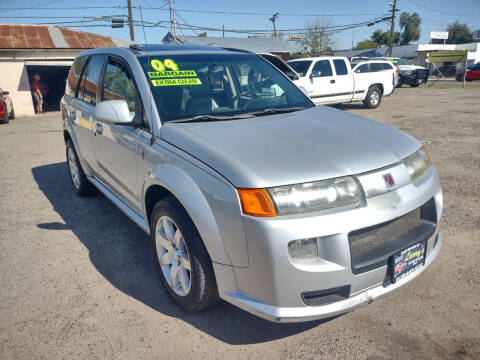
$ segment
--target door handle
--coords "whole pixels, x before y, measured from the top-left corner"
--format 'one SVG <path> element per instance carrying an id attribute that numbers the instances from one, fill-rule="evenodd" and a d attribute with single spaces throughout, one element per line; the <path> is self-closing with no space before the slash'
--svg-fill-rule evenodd
<path id="1" fill-rule="evenodd" d="M 333 80 L 330 80 L 331 85 L 332 84 L 335 83 L 335 80 L 331 79 Z"/>
<path id="2" fill-rule="evenodd" d="M 96 121 L 95 126 L 96 134 L 97 132 L 100 136 L 103 132 L 103 125 L 97 122 Z"/>

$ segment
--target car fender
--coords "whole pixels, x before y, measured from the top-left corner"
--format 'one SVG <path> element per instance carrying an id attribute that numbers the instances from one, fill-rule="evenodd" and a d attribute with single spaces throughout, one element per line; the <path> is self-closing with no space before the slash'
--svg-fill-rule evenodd
<path id="1" fill-rule="evenodd" d="M 223 264 L 244 267 L 248 266 L 248 256 L 242 218 L 238 200 L 238 196 L 232 185 L 225 180 L 220 180 L 220 176 L 215 176 L 184 159 L 175 157 L 172 162 L 162 162 L 147 171 L 147 175 L 143 183 L 143 204 L 145 217 L 147 217 L 146 198 L 150 186 L 158 185 L 169 191 L 181 204 L 190 216 L 204 242 L 212 261 Z"/>

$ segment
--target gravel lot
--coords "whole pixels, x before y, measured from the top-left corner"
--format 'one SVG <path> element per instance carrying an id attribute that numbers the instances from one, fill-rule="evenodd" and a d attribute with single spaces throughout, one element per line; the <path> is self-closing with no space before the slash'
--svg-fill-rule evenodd
<path id="1" fill-rule="evenodd" d="M 427 145 L 439 170 L 444 190 L 445 207 L 442 224 L 444 244 L 437 261 L 417 280 L 393 294 L 360 309 L 328 321 L 283 325 L 266 322 L 223 302 L 203 312 L 191 314 L 178 310 L 167 297 L 155 269 L 147 236 L 104 197 L 77 198 L 71 189 L 67 174 L 59 113 L 17 119 L 0 127 L 0 359 L 152 359 L 217 359 L 250 358 L 295 359 L 480 359 L 480 353 L 480 174 L 480 88 L 458 89 L 400 88 L 376 110 L 363 110 L 360 105 L 346 105 L 339 108 L 393 125 L 413 135 Z"/>

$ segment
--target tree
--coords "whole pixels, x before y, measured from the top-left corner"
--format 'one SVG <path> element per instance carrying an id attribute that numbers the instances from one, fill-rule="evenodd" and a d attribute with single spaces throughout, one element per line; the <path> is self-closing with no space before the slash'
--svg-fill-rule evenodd
<path id="1" fill-rule="evenodd" d="M 362 50 L 373 49 L 378 47 L 378 45 L 375 41 L 371 40 L 366 40 L 359 42 L 354 48 L 354 50 Z"/>
<path id="2" fill-rule="evenodd" d="M 197 35 L 199 37 L 204 37 L 202 38 L 207 37 L 207 33 L 205 32 L 203 32 Z"/>
<path id="3" fill-rule="evenodd" d="M 402 32 L 400 41 L 400 45 L 406 45 L 413 41 L 417 41 L 420 36 L 420 28 L 421 20 L 419 14 L 415 12 L 415 13 L 411 14 L 407 12 L 401 12 L 399 23 L 402 30 Z"/>
<path id="4" fill-rule="evenodd" d="M 473 42 L 473 37 L 472 33 L 469 28 L 466 24 L 462 24 L 458 21 L 453 22 L 455 23 L 449 25 L 447 29 L 449 33 L 449 37 L 448 38 L 447 43 L 452 44 L 459 44 L 464 43 Z"/>
<path id="5" fill-rule="evenodd" d="M 305 52 L 309 52 L 313 55 L 316 55 L 330 53 L 335 44 L 332 33 L 328 30 L 330 23 L 317 20 L 311 23 L 307 23 L 306 27 L 307 29 L 298 42 L 302 48 Z"/>
<path id="6" fill-rule="evenodd" d="M 382 30 L 378 29 L 371 35 L 371 40 L 378 44 L 378 46 L 387 45 L 389 45 L 390 37 L 390 32 L 389 30 L 384 32 Z M 394 32 L 393 45 L 398 45 L 400 41 L 400 33 L 398 32 Z"/>

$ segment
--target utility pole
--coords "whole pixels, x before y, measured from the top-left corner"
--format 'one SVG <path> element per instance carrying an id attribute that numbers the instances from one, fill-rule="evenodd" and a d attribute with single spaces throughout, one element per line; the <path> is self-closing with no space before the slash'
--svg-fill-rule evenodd
<path id="1" fill-rule="evenodd" d="M 396 6 L 396 0 L 392 0 L 394 1 L 388 5 L 392 6 L 391 27 L 390 33 L 389 48 L 389 57 L 392 57 L 393 44 L 394 34 L 395 24 Z"/>
<path id="2" fill-rule="evenodd" d="M 176 22 L 174 10 L 172 7 L 172 0 L 168 0 L 169 11 L 170 15 L 170 31 L 173 35 L 176 41 L 177 38 L 176 35 Z"/>
<path id="3" fill-rule="evenodd" d="M 131 41 L 135 41 L 134 34 L 134 30 L 132 14 L 132 9 L 131 0 L 127 0 L 128 5 L 128 9 L 129 23 L 130 35 Z"/>
<path id="4" fill-rule="evenodd" d="M 274 29 L 274 37 L 276 37 L 277 36 L 276 31 L 276 26 L 275 22 L 278 17 L 279 13 L 278 12 L 274 14 L 273 15 L 269 20 L 272 22 Z"/>

